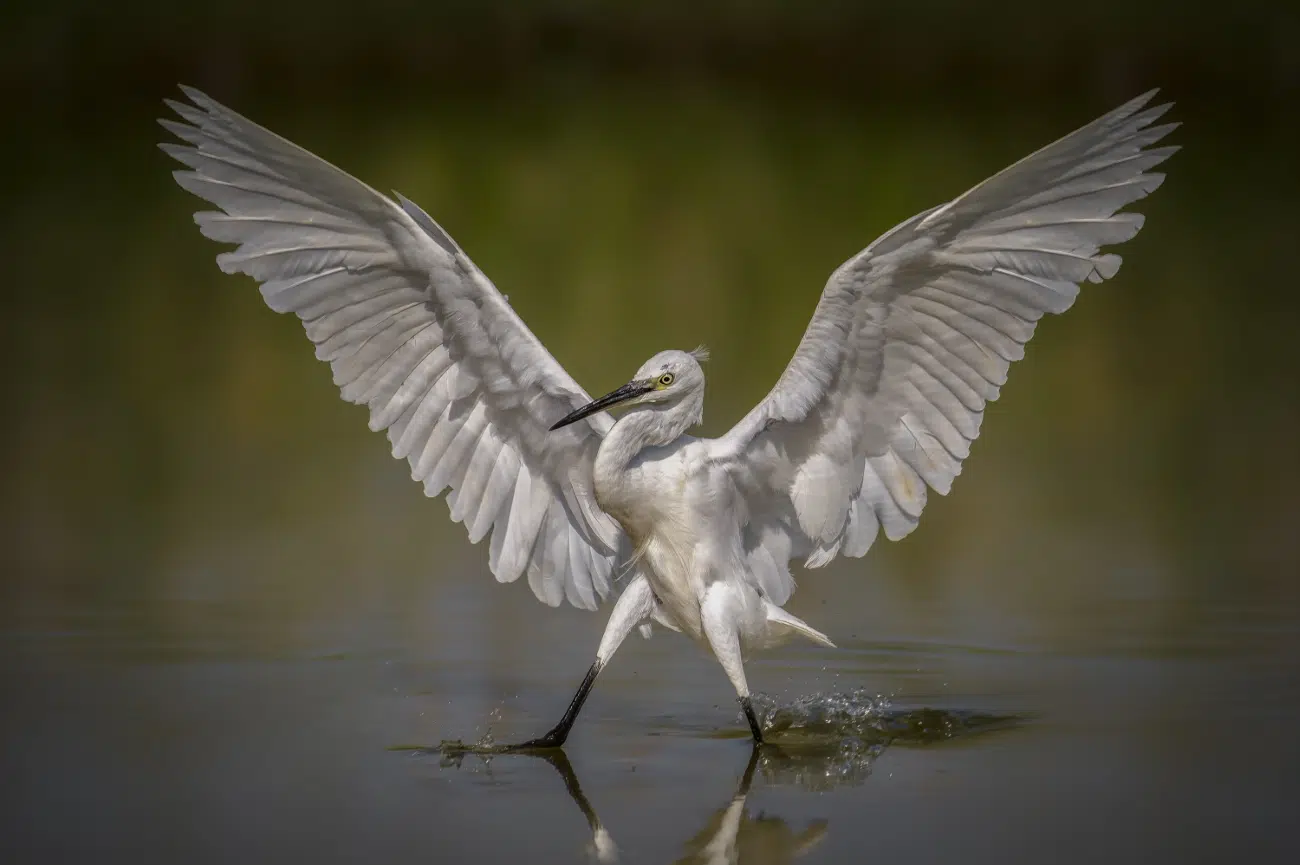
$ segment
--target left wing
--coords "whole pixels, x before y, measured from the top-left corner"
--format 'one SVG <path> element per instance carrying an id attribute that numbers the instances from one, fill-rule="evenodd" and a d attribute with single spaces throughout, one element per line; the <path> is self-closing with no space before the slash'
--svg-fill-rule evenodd
<path id="1" fill-rule="evenodd" d="M 547 432 L 550 424 L 591 400 L 518 317 L 492 283 L 430 217 L 406 199 L 392 200 L 337 168 L 192 89 L 183 88 L 193 105 L 168 102 L 185 123 L 162 119 L 161 124 L 187 144 L 162 144 L 160 148 L 191 169 L 174 172 L 178 184 L 221 210 L 194 215 L 206 237 L 238 245 L 216 259 L 226 273 L 243 272 L 258 280 L 265 301 L 275 312 L 292 312 L 301 320 L 319 359 L 329 362 L 344 399 L 369 406 L 372 430 L 387 429 L 395 457 L 406 458 L 428 496 L 446 495 L 453 520 L 464 524 L 473 544 L 492 532 L 488 565 L 499 582 L 514 581 L 526 572 L 534 594 L 552 607 L 564 600 L 592 610 L 609 591 L 612 571 L 625 543 L 620 527 L 595 502 L 591 474 L 595 453 L 613 421 L 603 412 L 557 432 Z"/>

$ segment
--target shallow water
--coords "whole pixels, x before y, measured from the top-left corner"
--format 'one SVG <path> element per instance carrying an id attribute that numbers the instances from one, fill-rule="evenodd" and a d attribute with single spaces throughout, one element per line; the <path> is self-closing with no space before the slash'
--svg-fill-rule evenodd
<path id="1" fill-rule="evenodd" d="M 1294 620 L 1257 609 L 1251 630 L 1275 635 L 1272 649 L 1228 656 L 1203 645 L 1191 652 L 1082 651 L 859 639 L 840 652 L 795 646 L 750 664 L 772 745 L 754 754 L 722 673 L 692 645 L 664 633 L 630 643 L 601 678 L 566 750 L 568 769 L 525 755 L 450 757 L 435 746 L 443 739 L 517 741 L 546 729 L 562 709 L 599 631 L 596 617 L 534 608 L 532 598 L 479 579 L 310 624 L 298 650 L 249 650 L 244 642 L 260 626 L 209 607 L 187 624 L 203 641 L 128 639 L 120 617 L 102 613 L 55 629 L 10 630 L 6 643 L 3 770 L 10 790 L 2 838 L 17 861 L 164 856 L 191 861 L 261 861 L 306 855 L 317 861 L 582 861 L 597 838 L 629 862 L 707 861 L 718 846 L 734 845 L 744 861 L 854 862 L 861 855 L 973 861 L 1230 861 L 1245 851 L 1296 849 L 1290 826 L 1297 802 L 1295 721 Z M 892 605 L 879 596 L 864 615 L 817 606 L 832 633 L 855 619 L 887 618 Z M 427 639 L 402 646 L 403 621 L 426 626 Z M 842 689 L 848 683 L 871 683 L 892 697 Z M 500 646 L 495 621 L 510 622 L 511 637 Z"/>
<path id="2" fill-rule="evenodd" d="M 604 616 L 539 606 L 524 585 L 497 586 L 442 504 L 424 499 L 357 408 L 341 404 L 294 322 L 266 313 L 252 285 L 220 275 L 154 145 L 158 94 L 138 97 L 97 140 L 114 169 L 51 152 L 31 158 L 4 214 L 22 295 L 5 319 L 0 349 L 20 411 L 4 428 L 4 579 L 0 584 L 0 861 L 574 862 L 616 851 L 625 863 L 902 861 L 1140 863 L 1299 859 L 1300 621 L 1296 317 L 1289 246 L 1295 235 L 1294 129 L 1266 115 L 1244 132 L 1224 106 L 1183 107 L 1179 154 L 1116 283 L 1089 288 L 1071 314 L 1042 325 L 948 498 L 933 496 L 915 535 L 815 573 L 801 573 L 791 608 L 841 647 L 790 645 L 748 663 L 773 745 L 754 753 L 725 676 L 697 647 L 666 631 L 630 639 L 601 677 L 562 757 L 447 755 L 440 742 L 519 742 L 551 727 L 592 659 Z M 712 346 L 706 432 L 719 433 L 767 389 L 792 351 L 826 272 L 884 228 L 974 181 L 1118 99 L 999 117 L 946 104 L 900 110 L 716 92 L 562 92 L 552 101 L 330 105 L 330 111 L 262 104 L 257 115 L 385 188 L 396 185 L 442 219 L 587 389 L 603 393 L 663 345 Z M 41 263 L 59 260 L 68 236 L 81 238 L 97 279 L 72 281 Z M 58 118 L 43 140 L 75 140 Z"/>

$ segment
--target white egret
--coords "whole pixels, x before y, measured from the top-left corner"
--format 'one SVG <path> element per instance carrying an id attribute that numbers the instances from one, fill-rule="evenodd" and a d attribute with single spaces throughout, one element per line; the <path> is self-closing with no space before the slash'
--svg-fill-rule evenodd
<path id="1" fill-rule="evenodd" d="M 1153 125 L 1170 106 L 1146 107 L 1152 93 L 1139 97 L 989 178 L 965 193 L 899 224 L 833 272 L 791 362 L 768 395 L 721 439 L 686 436 L 701 419 L 705 381 L 699 352 L 663 351 L 645 362 L 627 385 L 593 401 L 532 334 L 493 284 L 434 220 L 400 193 L 391 198 L 194 90 L 183 88 L 191 103 L 168 102 L 184 122 L 159 121 L 185 143 L 160 146 L 190 169 L 174 173 L 179 185 L 220 209 L 194 216 L 206 237 L 238 245 L 216 259 L 224 272 L 252 275 L 272 310 L 297 314 L 346 401 L 368 405 L 372 430 L 387 430 L 394 456 L 406 459 L 429 497 L 447 493 L 452 520 L 463 523 L 473 544 L 490 535 L 488 568 L 501 583 L 523 577 L 541 601 L 593 609 L 624 581 L 591 667 L 562 719 L 548 734 L 518 747 L 562 746 L 596 677 L 631 631 L 654 620 L 711 648 L 734 686 L 755 740 L 761 741 L 741 654 L 799 636 L 829 647 L 828 637 L 782 609 L 795 587 L 790 560 L 816 569 L 840 555 L 862 557 L 879 533 L 899 540 L 915 528 L 929 488 L 945 495 L 978 433 L 985 403 L 995 398 L 1041 316 L 1070 308 L 1081 284 L 1114 276 L 1121 259 L 1099 249 L 1134 237 L 1144 218 L 1119 209 L 1151 193 L 1164 177 L 1150 171 L 1178 148 L 1153 146 L 1178 124 Z M 627 409 L 616 422 L 605 409 Z"/>

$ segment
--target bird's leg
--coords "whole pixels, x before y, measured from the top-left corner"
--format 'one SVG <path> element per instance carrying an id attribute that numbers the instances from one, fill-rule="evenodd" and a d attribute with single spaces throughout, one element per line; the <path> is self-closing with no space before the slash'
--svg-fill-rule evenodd
<path id="1" fill-rule="evenodd" d="M 754 740 L 756 744 L 761 744 L 763 740 L 762 730 L 753 708 L 751 699 L 749 695 L 740 696 L 739 700 L 751 730 Z"/>
<path id="2" fill-rule="evenodd" d="M 609 619 L 595 660 L 587 673 L 559 723 L 543 736 L 503 749 L 509 751 L 514 751 L 556 748 L 563 746 L 576 719 L 591 690 L 598 675 L 630 632 L 650 615 L 655 603 L 653 593 L 644 576 L 637 575 L 628 585 L 619 598 Z"/>
<path id="3" fill-rule="evenodd" d="M 711 648 L 735 688 L 756 744 L 763 743 L 762 730 L 754 711 L 744 669 L 736 620 L 737 601 L 732 587 L 720 582 L 711 585 L 701 606 L 701 618 L 704 632 Z"/>
<path id="4" fill-rule="evenodd" d="M 603 665 L 598 658 L 589 669 L 559 723 L 544 735 L 508 748 L 512 750 L 553 749 L 562 747 Z"/>

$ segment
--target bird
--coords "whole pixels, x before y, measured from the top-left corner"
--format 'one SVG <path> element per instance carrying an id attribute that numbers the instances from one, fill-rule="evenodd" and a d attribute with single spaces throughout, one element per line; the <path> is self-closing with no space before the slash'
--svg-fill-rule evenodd
<path id="1" fill-rule="evenodd" d="M 784 609 L 795 588 L 792 563 L 819 569 L 838 557 L 863 557 L 879 535 L 898 541 L 916 528 L 930 490 L 946 496 L 979 431 L 985 405 L 995 399 L 1042 317 L 1070 309 L 1082 285 L 1115 277 L 1122 259 L 1103 249 L 1132 239 L 1145 217 L 1124 208 L 1153 192 L 1165 177 L 1154 169 L 1180 148 L 1159 144 L 1179 123 L 1159 122 L 1173 103 L 1150 106 L 1156 90 L 1138 96 L 944 202 L 901 222 L 831 272 L 793 356 L 768 394 L 720 438 L 690 435 L 703 418 L 706 350 L 665 350 L 648 359 L 623 386 L 593 400 L 531 332 L 496 286 L 432 217 L 398 191 L 389 196 L 190 87 L 180 87 L 186 101 L 165 99 L 175 116 L 158 122 L 178 139 L 158 146 L 185 167 L 172 172 L 179 186 L 217 208 L 193 215 L 203 236 L 234 247 L 216 256 L 222 272 L 252 276 L 270 310 L 297 316 L 345 401 L 368 406 L 370 429 L 382 431 L 428 497 L 442 497 L 474 545 L 489 537 L 487 569 L 503 584 L 524 578 L 539 601 L 593 609 L 615 597 L 593 661 L 559 722 L 544 735 L 509 747 L 533 751 L 563 747 L 595 681 L 629 634 L 656 624 L 690 637 L 715 656 L 733 687 L 755 743 L 764 742 L 743 663 L 750 654 L 797 638 L 833 648 L 832 639 Z"/>

